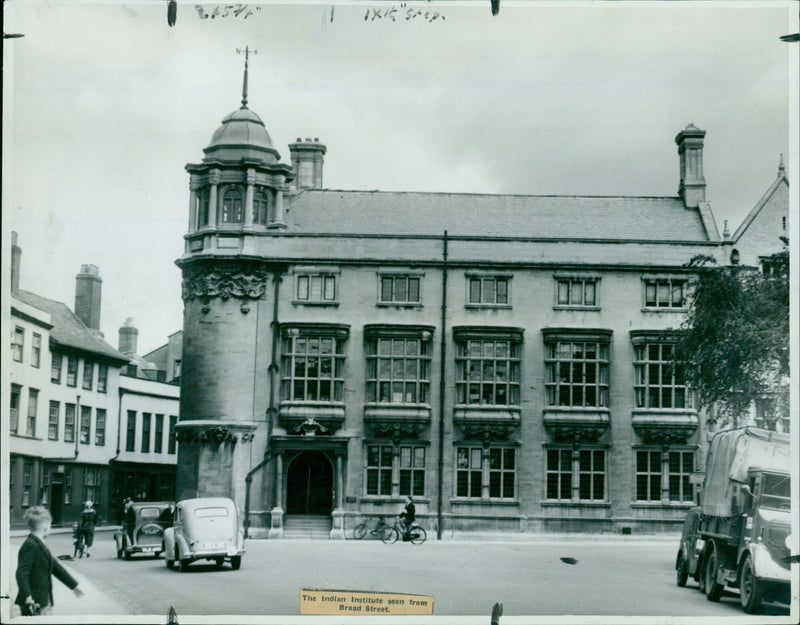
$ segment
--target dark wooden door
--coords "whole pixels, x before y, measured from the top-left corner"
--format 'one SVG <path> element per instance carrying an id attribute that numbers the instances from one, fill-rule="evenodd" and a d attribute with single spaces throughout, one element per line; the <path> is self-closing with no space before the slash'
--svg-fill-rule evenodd
<path id="1" fill-rule="evenodd" d="M 287 514 L 330 514 L 332 509 L 333 469 L 329 460 L 322 452 L 303 452 L 294 458 L 288 468 L 287 481 Z"/>

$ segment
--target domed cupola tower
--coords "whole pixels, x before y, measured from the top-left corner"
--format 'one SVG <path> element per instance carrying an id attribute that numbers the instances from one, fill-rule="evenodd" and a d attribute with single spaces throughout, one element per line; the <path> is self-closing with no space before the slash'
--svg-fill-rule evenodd
<path id="1" fill-rule="evenodd" d="M 184 312 L 180 415 L 177 431 L 179 444 L 177 496 L 230 496 L 244 509 L 244 483 L 250 464 L 266 448 L 265 409 L 269 402 L 268 384 L 271 334 L 269 324 L 271 310 L 267 302 L 272 276 L 280 273 L 259 250 L 278 232 L 285 228 L 283 201 L 293 179 L 292 166 L 282 163 L 261 118 L 247 107 L 248 65 L 249 49 L 245 49 L 245 64 L 241 107 L 224 118 L 205 149 L 202 162 L 185 166 L 190 175 L 190 212 L 184 254 L 177 262 L 182 271 Z"/>

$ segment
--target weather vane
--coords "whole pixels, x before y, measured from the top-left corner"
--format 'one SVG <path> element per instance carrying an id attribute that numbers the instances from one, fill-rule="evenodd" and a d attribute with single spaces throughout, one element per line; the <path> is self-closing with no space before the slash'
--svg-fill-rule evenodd
<path id="1" fill-rule="evenodd" d="M 240 54 L 244 53 L 245 57 L 245 63 L 243 83 L 242 98 L 242 108 L 247 108 L 247 96 L 248 74 L 248 64 L 249 54 L 256 54 L 259 52 L 256 50 L 250 50 L 248 45 L 243 50 L 239 48 L 236 49 L 236 53 Z"/>

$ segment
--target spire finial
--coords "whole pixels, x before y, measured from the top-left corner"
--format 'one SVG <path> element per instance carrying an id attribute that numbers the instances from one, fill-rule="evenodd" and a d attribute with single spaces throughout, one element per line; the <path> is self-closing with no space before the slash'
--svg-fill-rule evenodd
<path id="1" fill-rule="evenodd" d="M 236 49 L 237 54 L 241 54 L 244 53 L 245 57 L 245 61 L 243 81 L 242 96 L 242 104 L 241 108 L 247 108 L 247 99 L 248 77 L 248 61 L 250 53 L 257 54 L 257 50 L 249 50 L 249 46 L 246 46 L 244 50 Z"/>
<path id="2" fill-rule="evenodd" d="M 730 232 L 728 226 L 728 220 L 724 220 L 723 235 L 723 239 L 728 240 L 726 239 L 730 239 Z"/>
<path id="3" fill-rule="evenodd" d="M 782 177 L 785 176 L 785 171 L 784 156 L 781 152 L 780 157 L 778 172 L 778 177 Z"/>

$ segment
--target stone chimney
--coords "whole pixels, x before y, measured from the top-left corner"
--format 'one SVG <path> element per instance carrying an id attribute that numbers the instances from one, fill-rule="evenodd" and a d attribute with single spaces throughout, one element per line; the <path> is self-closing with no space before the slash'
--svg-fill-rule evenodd
<path id="1" fill-rule="evenodd" d="M 138 331 L 133 324 L 133 319 L 129 317 L 125 321 L 123 326 L 119 330 L 119 334 L 118 347 L 119 351 L 126 355 L 136 355 L 138 344 Z"/>
<path id="2" fill-rule="evenodd" d="M 326 146 L 320 143 L 318 138 L 302 140 L 298 137 L 295 143 L 289 144 L 293 170 L 295 174 L 295 185 L 297 190 L 308 189 L 323 189 L 323 180 L 322 174 L 323 164 L 323 157 L 326 152 Z"/>
<path id="3" fill-rule="evenodd" d="M 12 232 L 11 264 L 11 293 L 15 294 L 19 292 L 20 275 L 21 249 L 17 244 L 18 236 L 17 232 Z"/>
<path id="4" fill-rule="evenodd" d="M 678 147 L 678 152 L 680 160 L 680 180 L 678 194 L 682 197 L 687 208 L 697 208 L 700 202 L 705 202 L 705 189 L 706 185 L 703 173 L 703 142 L 706 132 L 696 127 L 690 123 L 686 128 L 677 134 L 675 141 Z"/>
<path id="5" fill-rule="evenodd" d="M 98 266 L 87 264 L 81 266 L 81 271 L 76 276 L 75 304 L 74 309 L 76 316 L 91 330 L 99 331 L 101 306 L 101 292 L 102 280 L 99 276 Z"/>

